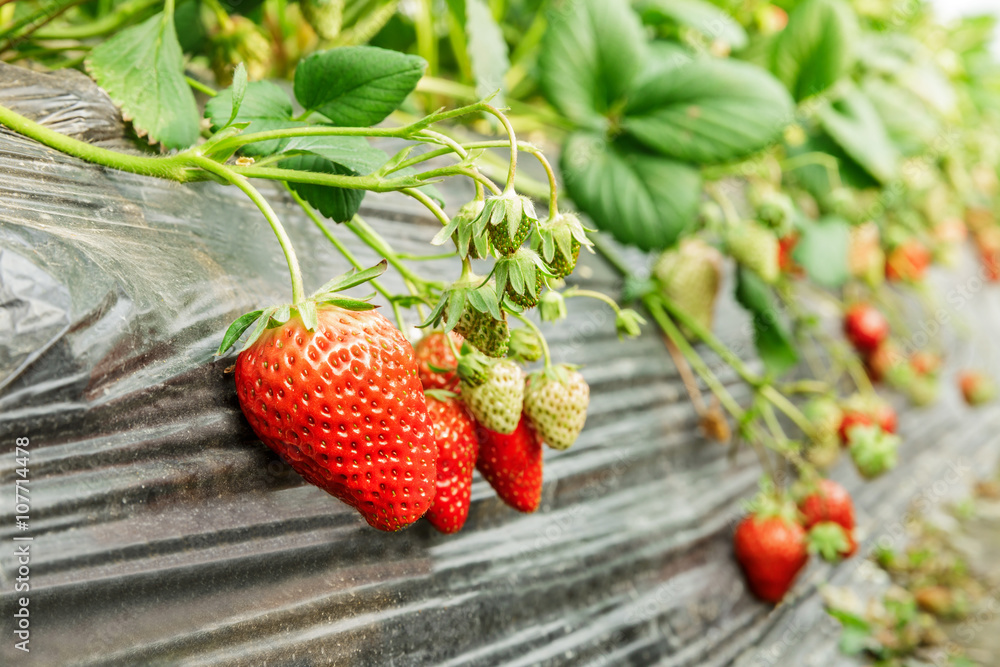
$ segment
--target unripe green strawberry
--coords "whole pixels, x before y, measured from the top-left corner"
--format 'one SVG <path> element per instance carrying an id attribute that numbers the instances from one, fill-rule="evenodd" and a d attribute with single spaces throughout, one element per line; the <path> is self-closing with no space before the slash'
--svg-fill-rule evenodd
<path id="1" fill-rule="evenodd" d="M 561 250 L 557 247 L 552 261 L 548 263 L 548 267 L 552 273 L 556 278 L 564 278 L 572 274 L 577 264 L 581 248 L 581 243 L 574 238 L 571 242 L 571 253 L 570 257 L 566 257 Z"/>
<path id="2" fill-rule="evenodd" d="M 812 426 L 812 437 L 805 451 L 806 458 L 817 467 L 823 469 L 830 467 L 840 458 L 841 444 L 838 431 L 842 421 L 843 413 L 836 401 L 832 399 L 823 397 L 812 400 L 804 406 L 803 411 Z"/>
<path id="3" fill-rule="evenodd" d="M 825 444 L 831 441 L 839 447 L 840 441 L 838 431 L 843 418 L 843 412 L 835 400 L 823 397 L 812 400 L 803 408 L 804 414 L 811 423 L 813 440 L 817 444 Z"/>
<path id="4" fill-rule="evenodd" d="M 501 313 L 505 319 L 497 320 L 488 313 L 481 312 L 467 305 L 454 330 L 465 338 L 468 342 L 485 355 L 497 358 L 505 356 L 507 352 L 510 333 L 505 313 Z"/>
<path id="5" fill-rule="evenodd" d="M 714 309 L 722 278 L 722 254 L 715 248 L 699 238 L 690 237 L 681 241 L 678 248 L 663 253 L 654 267 L 653 274 L 659 282 L 663 293 L 666 298 L 694 319 L 706 329 L 711 331 L 714 315 Z"/>
<path id="6" fill-rule="evenodd" d="M 532 375 L 527 387 L 524 400 L 524 412 L 529 417 L 542 440 L 552 448 L 563 450 L 569 448 L 576 440 L 584 427 L 589 400 L 589 386 L 579 372 L 568 366 L 559 366 Z"/>
<path id="7" fill-rule="evenodd" d="M 997 387 L 994 381 L 988 376 L 982 373 L 974 371 L 964 371 L 959 376 L 959 385 L 964 399 L 969 406 L 978 406 L 993 401 L 997 395 Z"/>
<path id="8" fill-rule="evenodd" d="M 550 273 L 557 278 L 564 278 L 572 273 L 577 263 L 581 247 L 585 245 L 589 248 L 592 244 L 577 216 L 572 213 L 563 212 L 539 223 L 532 247 L 536 249 L 542 257 Z"/>
<path id="9" fill-rule="evenodd" d="M 513 362 L 502 360 L 492 364 L 486 379 L 480 386 L 474 386 L 463 381 L 460 389 L 462 398 L 477 421 L 488 430 L 505 435 L 511 434 L 517 426 L 523 408 L 525 388 L 522 368 Z"/>
<path id="10" fill-rule="evenodd" d="M 533 296 L 527 288 L 523 294 L 518 294 L 512 284 L 508 283 L 506 290 L 507 297 L 514 303 L 524 309 L 530 309 L 536 306 L 545 288 L 545 277 L 539 270 L 535 274 L 535 292 Z"/>
<path id="11" fill-rule="evenodd" d="M 337 37 L 340 33 L 343 21 L 344 6 L 345 0 L 300 0 L 300 7 L 304 18 L 322 40 L 331 40 Z"/>
<path id="12" fill-rule="evenodd" d="M 848 440 L 851 456 L 860 474 L 867 478 L 874 478 L 896 467 L 900 438 L 883 430 L 877 426 L 856 425 L 850 428 L 848 432 Z"/>
<path id="13" fill-rule="evenodd" d="M 220 27 L 219 31 L 211 36 L 210 56 L 211 66 L 220 85 L 231 85 L 234 67 L 241 62 L 245 65 L 249 79 L 253 81 L 266 78 L 271 69 L 272 46 L 263 30 L 250 20 L 242 16 L 231 16 L 229 25 Z"/>
<path id="14" fill-rule="evenodd" d="M 533 204 L 531 200 L 512 191 L 506 191 L 499 195 L 487 198 L 481 216 L 480 227 L 484 226 L 491 242 L 498 256 L 509 256 L 514 254 L 528 237 L 537 220 Z"/>
<path id="15" fill-rule="evenodd" d="M 519 328 L 511 332 L 509 355 L 513 359 L 528 363 L 532 363 L 539 360 L 543 354 L 543 348 L 537 334 L 532 330 L 528 328 Z"/>
<path id="16" fill-rule="evenodd" d="M 746 221 L 730 227 L 727 236 L 727 243 L 730 253 L 735 260 L 747 268 L 753 271 L 768 284 L 773 284 L 778 280 L 780 273 L 779 259 L 780 247 L 778 239 L 772 231 L 754 221 Z"/>

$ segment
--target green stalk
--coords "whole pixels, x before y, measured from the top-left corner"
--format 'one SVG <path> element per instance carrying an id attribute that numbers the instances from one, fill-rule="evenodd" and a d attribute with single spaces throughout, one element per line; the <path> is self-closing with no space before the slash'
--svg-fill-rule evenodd
<path id="1" fill-rule="evenodd" d="M 760 387 L 765 383 L 762 379 L 751 371 L 741 359 L 737 356 L 724 344 L 698 322 L 662 295 L 656 295 L 658 299 L 670 314 L 689 330 L 738 373 L 743 380 L 753 387 Z"/>
<path id="2" fill-rule="evenodd" d="M 247 179 L 223 165 L 219 164 L 208 158 L 198 155 L 192 156 L 194 163 L 206 170 L 217 175 L 241 189 L 258 207 L 269 223 L 281 247 L 288 265 L 291 280 L 293 305 L 298 305 L 305 301 L 305 291 L 300 267 L 290 239 L 273 209 L 263 196 L 253 187 Z"/>
<path id="3" fill-rule="evenodd" d="M 655 298 L 647 295 L 643 302 L 649 312 L 666 335 L 682 353 L 689 363 L 719 400 L 721 404 L 733 418 L 739 421 L 743 419 L 744 411 L 717 377 L 697 353 L 677 327 L 667 315 L 661 303 Z"/>
<path id="4" fill-rule="evenodd" d="M 189 86 L 195 90 L 200 92 L 210 97 L 214 97 L 218 95 L 218 92 L 209 86 L 187 75 L 185 78 Z"/>
<path id="5" fill-rule="evenodd" d="M 591 298 L 601 301 L 607 304 L 614 310 L 616 314 L 620 313 L 620 306 L 610 297 L 600 292 L 582 289 L 574 286 L 562 293 L 564 298 L 582 297 Z"/>
<path id="6" fill-rule="evenodd" d="M 433 0 L 420 0 L 415 21 L 418 54 L 428 62 L 427 73 L 433 76 L 438 72 L 437 43 L 434 27 Z"/>
<path id="7" fill-rule="evenodd" d="M 387 242 L 359 216 L 355 214 L 354 219 L 343 224 L 363 242 L 379 255 L 383 257 L 402 275 L 405 280 L 417 285 L 427 285 L 427 282 L 412 272 L 406 265 L 401 262 Z"/>
<path id="8" fill-rule="evenodd" d="M 795 423 L 798 428 L 809 438 L 813 437 L 814 433 L 812 424 L 798 408 L 786 397 L 770 385 L 766 385 L 760 388 L 760 395 L 776 407 Z"/>
<path id="9" fill-rule="evenodd" d="M 14 131 L 61 152 L 99 165 L 132 173 L 162 178 L 179 182 L 187 182 L 195 179 L 190 168 L 194 165 L 195 154 L 187 151 L 166 157 L 151 157 L 130 155 L 98 147 L 64 135 L 28 119 L 5 107 L 0 106 L 0 123 Z"/>
<path id="10" fill-rule="evenodd" d="M 521 313 L 511 313 L 511 315 L 522 322 L 534 332 L 539 340 L 542 347 L 544 362 L 544 369 L 547 371 L 552 368 L 551 354 L 546 339 L 538 327 Z"/>
<path id="11" fill-rule="evenodd" d="M 360 271 L 364 269 L 363 265 L 349 249 L 333 234 L 329 227 L 308 202 L 286 184 L 285 187 L 293 199 L 303 210 L 324 235 L 350 264 Z M 369 281 L 373 288 L 388 301 L 393 309 L 398 328 L 402 331 L 406 329 L 401 310 L 392 295 L 381 284 L 377 278 Z"/>
<path id="12" fill-rule="evenodd" d="M 116 7 L 114 12 L 83 24 L 51 27 L 37 30 L 33 35 L 33 39 L 46 40 L 83 40 L 103 36 L 116 31 L 138 17 L 145 19 L 149 17 L 142 15 L 160 4 L 159 0 L 130 0 Z"/>
<path id="13" fill-rule="evenodd" d="M 514 182 L 516 174 L 517 162 L 518 143 L 514 130 L 506 116 L 493 106 L 488 104 L 484 104 L 484 110 L 493 115 L 500 121 L 508 135 L 509 139 L 510 155 L 510 163 L 504 190 L 504 194 L 510 193 L 514 193 Z"/>

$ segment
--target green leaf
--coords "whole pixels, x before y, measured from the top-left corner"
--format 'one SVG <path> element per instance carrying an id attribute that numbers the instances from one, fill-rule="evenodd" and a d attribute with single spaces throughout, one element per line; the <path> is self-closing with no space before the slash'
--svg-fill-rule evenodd
<path id="1" fill-rule="evenodd" d="M 730 161 L 758 151 L 780 138 L 785 126 L 794 118 L 794 105 L 783 85 L 767 72 L 753 65 L 734 61 L 703 58 L 672 70 L 669 75 L 646 78 L 630 97 L 623 124 L 624 130 L 647 147 L 663 155 L 685 161 L 707 164 Z"/>
<path id="2" fill-rule="evenodd" d="M 788 24 L 775 41 L 771 64 L 772 71 L 779 78 L 798 101 L 824 92 L 846 75 L 854 61 L 853 46 L 859 35 L 858 19 L 852 7 L 844 0 L 805 0 L 790 14 Z"/>
<path id="3" fill-rule="evenodd" d="M 644 70 L 646 58 L 646 38 L 642 25 L 626 0 L 554 0 L 548 15 L 549 24 L 542 43 L 539 58 L 540 83 L 549 101 L 576 124 L 593 129 L 603 128 L 606 122 L 603 116 L 621 104 L 632 84 Z"/>
<path id="4" fill-rule="evenodd" d="M 719 40 L 728 44 L 735 50 L 742 50 L 748 44 L 748 36 L 742 26 L 724 10 L 705 0 L 639 0 L 635 7 L 646 25 L 659 25 L 670 22 L 693 29 L 712 40 Z"/>
<path id="5" fill-rule="evenodd" d="M 499 90 L 501 94 L 494 98 L 493 105 L 504 106 L 504 100 L 502 92 L 504 85 L 504 77 L 510 68 L 508 47 L 502 31 L 485 0 L 464 0 L 464 31 L 466 39 L 466 48 L 477 97 L 483 98 Z"/>
<path id="6" fill-rule="evenodd" d="M 866 95 L 854 86 L 850 86 L 833 104 L 825 101 L 817 108 L 817 114 L 824 130 L 846 153 L 876 179 L 884 184 L 898 177 L 900 156 L 875 108 Z"/>
<path id="7" fill-rule="evenodd" d="M 222 91 L 215 97 L 208 101 L 204 115 L 210 120 L 213 131 L 217 131 L 226 125 L 236 122 L 250 122 L 246 132 L 251 133 L 295 127 L 306 127 L 305 123 L 292 121 L 292 102 L 283 90 L 271 82 L 263 81 L 249 83 L 237 113 L 233 117 L 233 91 L 231 87 Z M 240 152 L 251 157 L 266 156 L 281 151 L 290 140 L 278 139 L 245 145 Z"/>
<path id="8" fill-rule="evenodd" d="M 389 158 L 384 151 L 371 145 L 365 137 L 355 136 L 308 136 L 290 138 L 283 147 L 282 152 L 306 152 L 319 155 L 360 175 L 367 175 L 379 169 Z"/>
<path id="9" fill-rule="evenodd" d="M 373 266 L 363 270 L 359 271 L 355 269 L 335 278 L 316 291 L 317 295 L 325 293 L 340 292 L 365 283 L 381 276 L 387 269 L 388 261 L 384 259 Z"/>
<path id="10" fill-rule="evenodd" d="M 169 148 L 187 148 L 199 139 L 199 118 L 194 96 L 184 77 L 184 62 L 172 16 L 161 12 L 140 24 L 126 28 L 93 49 L 86 61 L 87 70 L 121 110 L 125 119 L 131 121 L 137 133 L 148 138 L 151 143 L 160 143 Z"/>
<path id="11" fill-rule="evenodd" d="M 304 183 L 289 182 L 289 186 L 323 215 L 337 222 L 345 222 L 351 220 L 357 212 L 365 195 L 365 191 Z M 309 154 L 296 156 L 281 160 L 278 164 L 281 168 L 328 174 L 355 175 L 353 171 L 318 155 Z"/>
<path id="12" fill-rule="evenodd" d="M 589 132 L 577 132 L 569 137 L 561 157 L 561 164 L 567 191 L 575 202 L 594 222 L 597 227 L 612 234 L 620 241 L 646 250 L 659 249 L 672 245 L 680 235 L 694 223 L 700 198 L 701 176 L 698 170 L 688 165 L 609 143 L 600 135 Z"/>
<path id="13" fill-rule="evenodd" d="M 248 83 L 246 68 L 242 62 L 236 66 L 233 76 L 233 82 L 231 86 L 231 101 L 232 111 L 227 125 L 232 124 L 236 118 L 245 96 Z"/>
<path id="14" fill-rule="evenodd" d="M 232 323 L 227 330 L 225 334 L 222 342 L 216 354 L 219 356 L 227 352 L 253 323 L 259 320 L 264 311 L 262 310 L 257 310 L 243 315 Z"/>
<path id="15" fill-rule="evenodd" d="M 305 109 L 321 113 L 336 125 L 367 127 L 379 123 L 399 107 L 423 75 L 427 63 L 422 58 L 370 46 L 354 46 L 313 53 L 298 64 L 295 74 L 294 89 L 296 98 Z"/>
<path id="16" fill-rule="evenodd" d="M 862 84 L 862 91 L 872 103 L 882 121 L 892 141 L 905 155 L 912 156 L 921 154 L 927 151 L 941 134 L 941 124 L 929 111 L 923 101 L 907 90 L 890 82 L 871 77 Z"/>
<path id="17" fill-rule="evenodd" d="M 772 289 L 753 272 L 745 268 L 739 267 L 736 294 L 737 300 L 753 317 L 754 339 L 758 355 L 769 374 L 777 376 L 783 374 L 798 363 L 798 355 L 785 325 L 778 314 Z"/>
<path id="18" fill-rule="evenodd" d="M 799 240 L 793 252 L 793 259 L 804 268 L 811 280 L 824 287 L 835 288 L 845 283 L 849 277 L 848 255 L 850 239 L 850 227 L 846 221 L 835 217 L 829 217 L 815 222 L 809 221 L 801 227 Z"/>

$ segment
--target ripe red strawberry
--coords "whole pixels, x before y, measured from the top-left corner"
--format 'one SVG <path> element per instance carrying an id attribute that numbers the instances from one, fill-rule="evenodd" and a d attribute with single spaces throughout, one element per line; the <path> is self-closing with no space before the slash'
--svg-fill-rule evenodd
<path id="1" fill-rule="evenodd" d="M 891 382 L 899 373 L 904 358 L 898 347 L 891 339 L 887 339 L 865 356 L 865 366 L 869 376 L 873 382 L 880 382 L 884 379 L 889 378 Z"/>
<path id="2" fill-rule="evenodd" d="M 977 406 L 990 402 L 996 398 L 997 394 L 997 388 L 995 382 L 987 376 L 981 373 L 974 371 L 964 371 L 959 376 L 959 385 L 964 399 L 969 406 Z"/>
<path id="3" fill-rule="evenodd" d="M 767 602 L 776 603 L 781 601 L 808 560 L 805 530 L 798 524 L 784 516 L 761 516 L 753 514 L 743 520 L 737 528 L 734 538 L 735 554 L 744 571 L 751 591 L 758 597 Z"/>
<path id="4" fill-rule="evenodd" d="M 796 231 L 779 238 L 779 251 L 778 260 L 780 271 L 800 278 L 805 274 L 804 269 L 795 262 L 793 255 L 795 249 L 799 241 L 799 235 Z"/>
<path id="5" fill-rule="evenodd" d="M 479 428 L 480 448 L 476 467 L 497 493 L 501 500 L 516 510 L 527 513 L 534 512 L 540 503 L 542 484 L 542 443 L 527 417 L 523 415 L 514 432 L 508 436 L 483 428 Z"/>
<path id="6" fill-rule="evenodd" d="M 849 493 L 840 484 L 828 479 L 822 479 L 815 490 L 800 501 L 799 508 L 804 518 L 804 525 L 806 529 L 810 529 L 818 523 L 826 521 L 837 523 L 848 531 L 854 530 L 855 522 L 853 502 Z"/>
<path id="7" fill-rule="evenodd" d="M 889 403 L 876 396 L 869 396 L 855 395 L 845 401 L 843 408 L 843 416 L 838 431 L 842 443 L 847 446 L 849 439 L 849 431 L 855 426 L 866 426 L 877 425 L 885 432 L 891 434 L 896 432 L 897 426 L 897 416 L 895 411 Z"/>
<path id="8" fill-rule="evenodd" d="M 942 360 L 940 355 L 930 351 L 924 350 L 918 350 L 911 355 L 910 364 L 913 370 L 919 375 L 932 375 L 937 373 L 941 366 Z"/>
<path id="9" fill-rule="evenodd" d="M 426 516 L 434 527 L 444 533 L 455 533 L 462 528 L 467 518 L 470 504 L 472 476 L 478 454 L 478 440 L 475 422 L 459 399 L 451 394 L 436 394 L 432 391 L 427 396 L 428 414 L 433 425 L 438 450 L 437 469 L 437 492 L 432 505 Z"/>
<path id="10" fill-rule="evenodd" d="M 889 337 L 889 323 L 880 311 L 868 304 L 858 303 L 849 308 L 845 317 L 844 328 L 846 337 L 858 351 L 864 353 L 870 353 Z"/>
<path id="11" fill-rule="evenodd" d="M 416 343 L 414 352 L 418 367 L 419 378 L 425 390 L 434 389 L 441 389 L 451 391 L 457 391 L 459 379 L 455 371 L 440 372 L 434 371 L 432 367 L 443 369 L 457 369 L 457 360 L 445 333 L 438 331 L 429 334 Z M 450 334 L 456 350 L 461 348 L 463 339 L 458 333 L 452 332 Z"/>
<path id="12" fill-rule="evenodd" d="M 922 280 L 932 260 L 931 252 L 921 242 L 914 240 L 909 240 L 891 251 L 886 261 L 886 278 L 891 281 L 900 281 L 917 282 Z"/>
<path id="13" fill-rule="evenodd" d="M 240 405 L 255 433 L 303 477 L 358 510 L 373 527 L 392 532 L 412 524 L 428 510 L 435 496 L 437 450 L 411 345 L 387 319 L 375 311 L 358 312 L 320 304 L 316 329 L 310 332 L 295 314 L 285 324 L 266 330 L 237 357 L 235 377 Z"/>

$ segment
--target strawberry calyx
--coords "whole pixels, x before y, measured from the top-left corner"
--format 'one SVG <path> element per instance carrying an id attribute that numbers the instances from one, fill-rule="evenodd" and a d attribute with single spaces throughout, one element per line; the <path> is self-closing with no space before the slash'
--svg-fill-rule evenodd
<path id="1" fill-rule="evenodd" d="M 801 524 L 801 515 L 795 502 L 785 493 L 776 489 L 770 478 L 764 477 L 760 483 L 760 490 L 754 498 L 744 503 L 744 510 L 758 520 L 777 518 L 791 524 Z"/>
<path id="2" fill-rule="evenodd" d="M 472 230 L 474 236 L 481 236 L 489 227 L 494 247 L 500 255 L 510 255 L 521 245 L 538 220 L 532 200 L 526 196 L 520 195 L 511 189 L 496 195 L 487 197 Z"/>
<path id="3" fill-rule="evenodd" d="M 435 236 L 431 241 L 432 245 L 439 246 L 453 239 L 458 251 L 459 256 L 463 259 L 467 257 L 484 258 L 488 255 L 490 249 L 488 236 L 480 232 L 476 234 L 476 224 L 485 207 L 485 201 L 481 199 L 476 199 L 462 206 L 456 214 Z"/>
<path id="4" fill-rule="evenodd" d="M 572 272 L 580 248 L 584 247 L 593 252 L 592 248 L 593 244 L 585 233 L 589 230 L 585 229 L 575 214 L 567 212 L 561 212 L 539 223 L 536 228 L 532 243 L 532 247 L 539 253 L 549 267 L 554 267 L 557 253 L 561 256 L 562 261 L 559 265 L 565 264 L 569 271 L 555 271 L 557 277 L 562 278 Z"/>
<path id="5" fill-rule="evenodd" d="M 341 296 L 340 292 L 363 284 L 380 276 L 387 269 L 387 261 L 383 259 L 379 264 L 361 271 L 354 269 L 331 280 L 309 297 L 295 304 L 285 304 L 257 310 L 245 314 L 238 318 L 228 327 L 216 355 L 220 356 L 232 348 L 235 344 L 250 327 L 254 327 L 241 350 L 246 350 L 254 344 L 265 331 L 285 325 L 294 317 L 299 317 L 308 331 L 315 331 L 319 325 L 318 316 L 318 308 L 332 306 L 353 311 L 368 311 L 378 307 L 368 302 L 374 295 L 369 295 L 361 299 Z"/>
<path id="6" fill-rule="evenodd" d="M 846 530 L 836 522 L 824 521 L 816 524 L 809 530 L 807 538 L 807 548 L 810 554 L 818 554 L 828 562 L 837 562 L 852 551 L 851 542 Z"/>
<path id="7" fill-rule="evenodd" d="M 565 363 L 560 364 L 553 364 L 529 374 L 529 382 L 555 382 L 561 384 L 568 384 L 570 380 L 569 373 L 579 370 L 582 366 Z"/>
<path id="8" fill-rule="evenodd" d="M 504 294 L 506 298 L 521 306 L 533 306 L 537 301 L 541 292 L 540 287 L 545 287 L 545 279 L 553 275 L 536 252 L 528 248 L 521 247 L 512 255 L 498 259 L 493 267 L 493 273 L 498 293 Z"/>
<path id="9" fill-rule="evenodd" d="M 858 470 L 864 477 L 871 478 L 882 474 L 895 467 L 898 459 L 898 449 L 901 439 L 896 435 L 888 433 L 879 426 L 858 424 L 850 428 L 847 433 L 850 453 Z"/>
<path id="10" fill-rule="evenodd" d="M 427 398 L 442 402 L 446 402 L 449 400 L 459 398 L 458 393 L 443 389 L 425 389 L 424 394 Z"/>
<path id="11" fill-rule="evenodd" d="M 463 351 L 458 363 L 457 372 L 460 379 L 463 383 L 471 387 L 477 387 L 482 385 L 488 379 L 490 368 L 495 362 L 477 351 L 466 343 L 463 347 Z"/>

